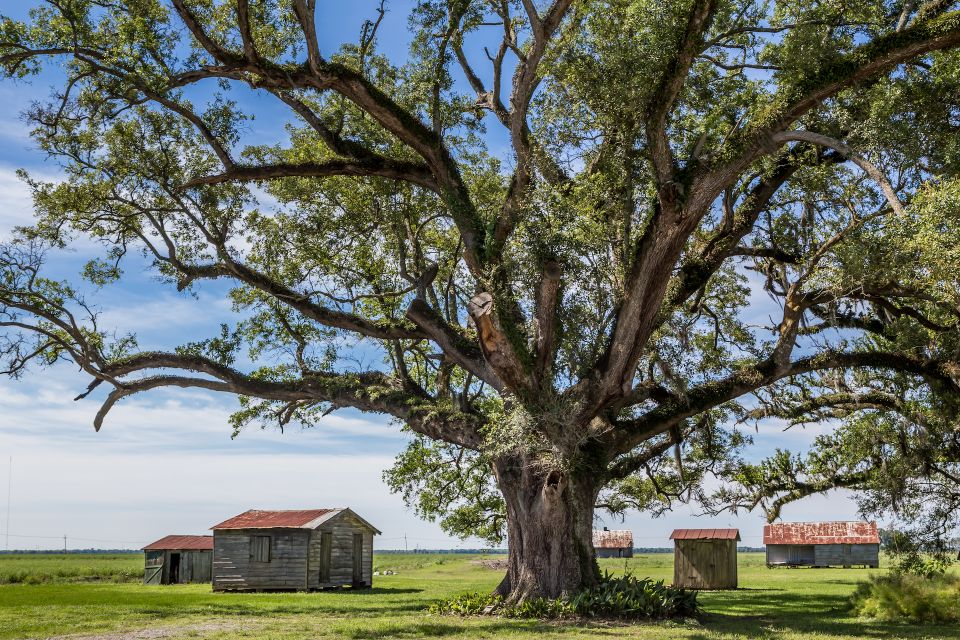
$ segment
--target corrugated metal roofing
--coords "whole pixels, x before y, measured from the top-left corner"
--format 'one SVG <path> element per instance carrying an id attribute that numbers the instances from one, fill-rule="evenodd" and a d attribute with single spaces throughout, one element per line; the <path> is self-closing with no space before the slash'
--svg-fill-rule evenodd
<path id="1" fill-rule="evenodd" d="M 712 529 L 675 529 L 671 534 L 669 539 L 676 540 L 691 540 L 695 539 L 712 540 L 741 540 L 739 530 L 734 528 L 714 528 Z"/>
<path id="2" fill-rule="evenodd" d="M 302 528 L 327 515 L 342 511 L 342 509 L 312 509 L 310 510 L 250 510 L 211 527 L 212 530 L 261 528 Z"/>
<path id="3" fill-rule="evenodd" d="M 769 524 L 764 526 L 763 544 L 879 544 L 877 522 L 850 521 L 848 522 L 806 522 Z"/>
<path id="4" fill-rule="evenodd" d="M 633 538 L 632 531 L 626 530 L 616 530 L 612 531 L 604 530 L 593 530 L 593 546 L 596 548 L 633 548 Z"/>
<path id="5" fill-rule="evenodd" d="M 213 536 L 205 535 L 169 535 L 145 546 L 142 550 L 213 550 Z"/>

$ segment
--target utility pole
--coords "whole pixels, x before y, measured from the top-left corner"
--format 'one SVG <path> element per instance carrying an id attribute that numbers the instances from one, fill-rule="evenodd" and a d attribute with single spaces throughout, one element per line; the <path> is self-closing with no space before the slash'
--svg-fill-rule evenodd
<path id="1" fill-rule="evenodd" d="M 63 537 L 64 541 L 64 554 L 68 553 L 67 552 L 67 536 L 65 533 Z"/>
<path id="2" fill-rule="evenodd" d="M 407 540 L 407 535 L 405 532 L 404 536 L 405 546 L 405 552 L 409 552 Z"/>
<path id="3" fill-rule="evenodd" d="M 5 548 L 8 552 L 10 549 L 9 543 L 10 531 L 11 496 L 12 492 L 12 457 L 10 455 L 8 469 L 8 490 L 6 510 L 5 539 Z"/>

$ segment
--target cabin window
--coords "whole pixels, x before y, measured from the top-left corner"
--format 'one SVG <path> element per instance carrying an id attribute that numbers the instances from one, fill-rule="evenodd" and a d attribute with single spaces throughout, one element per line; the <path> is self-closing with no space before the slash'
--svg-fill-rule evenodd
<path id="1" fill-rule="evenodd" d="M 250 558 L 252 562 L 270 562 L 271 558 L 271 536 L 256 535 L 250 537 Z"/>

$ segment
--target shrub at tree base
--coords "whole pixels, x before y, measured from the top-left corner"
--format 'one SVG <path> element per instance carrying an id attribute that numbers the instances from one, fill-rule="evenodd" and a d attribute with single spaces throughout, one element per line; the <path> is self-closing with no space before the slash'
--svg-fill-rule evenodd
<path id="1" fill-rule="evenodd" d="M 594 617 L 644 619 L 685 617 L 694 615 L 699 612 L 696 592 L 664 585 L 662 580 L 639 579 L 630 575 L 615 577 L 605 573 L 597 587 L 582 592 L 572 597 L 555 599 L 535 598 L 516 604 L 506 604 L 500 595 L 485 593 L 467 593 L 435 604 L 430 607 L 431 613 L 467 615 L 491 614 L 512 618 L 539 618 Z"/>
<path id="2" fill-rule="evenodd" d="M 858 615 L 887 621 L 906 620 L 917 622 L 942 623 L 960 622 L 960 578 L 953 575 L 942 575 L 930 577 L 898 573 L 872 578 L 868 583 L 862 583 L 852 597 L 853 609 Z"/>

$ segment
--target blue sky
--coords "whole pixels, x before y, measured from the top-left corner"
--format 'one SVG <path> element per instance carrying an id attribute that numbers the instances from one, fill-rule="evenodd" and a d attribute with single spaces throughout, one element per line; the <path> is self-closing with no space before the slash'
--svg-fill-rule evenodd
<path id="1" fill-rule="evenodd" d="M 0 544 L 14 548 L 58 548 L 67 534 L 69 547 L 137 547 L 170 533 L 202 533 L 213 524 L 249 508 L 352 507 L 383 531 L 378 548 L 403 548 L 405 534 L 410 547 L 443 548 L 480 544 L 447 537 L 438 526 L 420 521 L 382 483 L 381 474 L 407 440 L 398 427 L 381 417 L 343 410 L 325 418 L 315 428 L 268 431 L 248 430 L 232 441 L 227 418 L 238 406 L 234 398 L 198 391 L 160 391 L 123 401 L 109 416 L 100 434 L 91 427 L 100 395 L 77 403 L 72 400 L 88 382 L 73 366 L 59 366 L 49 371 L 32 371 L 20 381 L 0 379 Z M 220 286 L 203 286 L 196 300 L 155 282 L 151 273 L 133 263 L 122 283 L 95 293 L 102 325 L 137 333 L 142 348 L 165 347 L 206 336 L 232 314 Z M 60 76 L 54 69 L 27 83 L 0 82 L 0 229 L 0 238 L 7 237 L 13 226 L 31 221 L 29 192 L 14 173 L 23 167 L 37 177 L 56 181 L 59 169 L 33 146 L 18 115 L 34 101 L 44 99 Z M 670 529 L 679 526 L 740 526 L 744 545 L 759 545 L 762 522 L 760 514 L 704 518 L 685 508 L 658 520 L 635 512 L 622 523 L 608 520 L 597 524 L 633 529 L 637 546 L 667 546 Z M 373 15 L 376 0 L 318 1 L 320 39 L 326 53 L 344 39 L 355 38 L 364 19 Z M 853 503 L 842 493 L 786 507 L 785 520 L 853 519 L 856 515 Z M 409 42 L 405 13 L 414 2 L 391 0 L 378 43 L 387 54 L 399 59 Z M 767 424 L 757 436 L 756 452 L 761 455 L 776 446 L 801 447 L 815 435 L 815 429 L 783 431 L 775 424 Z M 269 101 L 257 100 L 257 118 L 248 131 L 249 142 L 266 142 L 281 135 L 282 113 Z M 91 250 L 82 244 L 56 257 L 50 267 L 59 275 L 74 275 Z M 0 0 L 0 14 L 23 17 L 31 3 Z M 777 313 L 766 296 L 757 291 L 751 314 Z M 9 523 L 6 518 L 8 463 L 12 457 L 12 479 Z"/>

